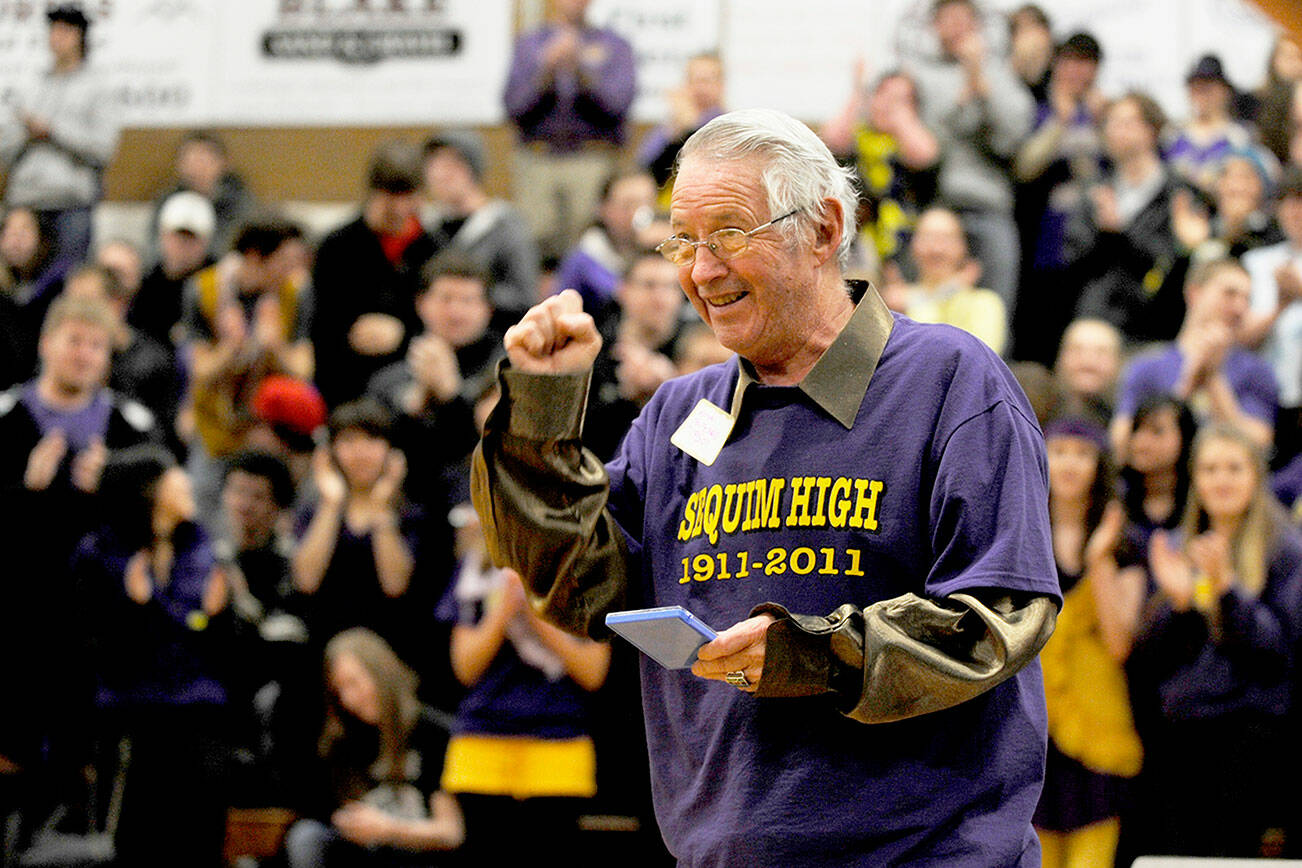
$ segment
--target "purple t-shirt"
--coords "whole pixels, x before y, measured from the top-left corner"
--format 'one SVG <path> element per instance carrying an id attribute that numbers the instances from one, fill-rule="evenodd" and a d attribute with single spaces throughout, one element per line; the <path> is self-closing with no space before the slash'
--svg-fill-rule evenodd
<path id="1" fill-rule="evenodd" d="M 664 385 L 636 421 L 612 464 L 610 509 L 625 531 L 638 574 L 631 582 L 629 606 L 682 605 L 719 630 L 741 621 L 758 602 L 775 601 L 795 613 L 826 615 L 847 601 L 862 607 L 909 592 L 935 598 L 968 588 L 1003 588 L 1059 597 L 1047 515 L 1047 477 L 1042 436 L 1021 390 L 997 356 L 965 332 L 898 318 L 850 431 L 795 387 L 751 386 L 733 434 L 712 466 L 706 467 L 670 444 L 670 437 L 701 398 L 727 409 L 738 376 L 735 363 L 717 365 Z M 1030 822 L 1042 784 L 1047 732 L 1039 664 L 1033 663 L 994 689 L 950 709 L 889 724 L 865 725 L 840 715 L 831 697 L 757 700 L 728 686 L 642 660 L 641 672 L 655 806 L 662 833 L 681 864 L 718 866 L 979 865 L 1039 864 L 1038 845 Z"/>
<path id="2" fill-rule="evenodd" d="M 587 693 L 565 674 L 547 671 L 539 662 L 528 663 L 517 650 L 516 641 L 530 642 L 536 646 L 542 644 L 536 638 L 530 639 L 528 630 L 522 638 L 508 630 L 508 636 L 491 662 L 476 683 L 468 688 L 458 707 L 453 732 L 511 736 L 530 736 L 542 739 L 571 739 L 588 734 L 590 709 Z M 489 605 L 489 597 L 499 589 L 491 570 L 486 574 L 469 569 L 464 559 L 458 566 L 453 580 L 434 612 L 439 621 L 455 625 L 474 626 L 480 623 Z"/>
<path id="3" fill-rule="evenodd" d="M 1140 402 L 1149 394 L 1172 394 L 1179 379 L 1183 363 L 1183 354 L 1176 343 L 1137 356 L 1126 367 L 1122 374 L 1116 409 L 1117 416 L 1133 416 Z M 1242 410 L 1246 413 L 1273 425 L 1278 405 L 1278 386 L 1272 369 L 1266 361 L 1245 349 L 1234 347 L 1227 353 L 1222 370 Z M 1203 415 L 1198 406 L 1191 406 L 1196 415 Z"/>
<path id="4" fill-rule="evenodd" d="M 51 407 L 41 399 L 35 380 L 23 388 L 20 399 L 23 405 L 29 410 L 43 437 L 56 429 L 64 432 L 68 454 L 75 454 L 87 448 L 95 438 L 104 438 L 107 431 L 112 410 L 112 403 L 109 393 L 103 390 L 98 391 L 85 406 L 75 410 L 67 411 Z"/>

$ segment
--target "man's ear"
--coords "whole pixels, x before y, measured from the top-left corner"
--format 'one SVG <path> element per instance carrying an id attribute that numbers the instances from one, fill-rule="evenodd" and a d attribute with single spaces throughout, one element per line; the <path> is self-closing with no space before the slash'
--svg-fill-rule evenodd
<path id="1" fill-rule="evenodd" d="M 814 235 L 812 249 L 820 266 L 831 260 L 835 261 L 845 224 L 845 218 L 841 202 L 834 198 L 828 197 L 821 201 L 821 213 L 816 214 L 813 221 Z"/>

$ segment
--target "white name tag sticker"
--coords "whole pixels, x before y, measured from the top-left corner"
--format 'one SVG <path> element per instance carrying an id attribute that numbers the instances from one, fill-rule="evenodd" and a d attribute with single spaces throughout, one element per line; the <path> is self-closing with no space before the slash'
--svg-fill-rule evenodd
<path id="1" fill-rule="evenodd" d="M 704 465 L 711 466 L 718 457 L 730 434 L 735 421 L 730 414 L 705 399 L 701 399 L 671 437 L 671 443 Z"/>

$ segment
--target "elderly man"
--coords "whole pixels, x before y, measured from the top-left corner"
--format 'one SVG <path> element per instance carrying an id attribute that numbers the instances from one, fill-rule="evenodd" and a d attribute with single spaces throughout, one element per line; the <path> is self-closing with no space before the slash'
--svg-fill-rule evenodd
<path id="1" fill-rule="evenodd" d="M 1036 865 L 1040 851 L 1030 821 L 1042 780 L 1046 726 L 1036 652 L 1051 631 L 1059 599 L 1048 528 L 1045 460 L 1039 428 L 1015 380 L 988 347 L 957 329 L 893 317 L 873 288 L 842 279 L 841 265 L 853 233 L 853 191 L 826 147 L 803 125 L 775 111 L 727 113 L 699 130 L 683 147 L 670 213 L 675 234 L 660 246 L 695 309 L 740 360 L 714 365 L 660 387 L 605 470 L 578 447 L 587 376 L 601 339 L 574 292 L 547 298 L 507 333 L 502 400 L 487 424 L 475 469 L 475 498 L 496 560 L 520 571 L 537 608 L 572 631 L 600 637 L 610 610 L 680 604 L 720 630 L 688 672 L 642 662 L 642 687 L 657 817 L 670 851 L 685 865 Z"/>

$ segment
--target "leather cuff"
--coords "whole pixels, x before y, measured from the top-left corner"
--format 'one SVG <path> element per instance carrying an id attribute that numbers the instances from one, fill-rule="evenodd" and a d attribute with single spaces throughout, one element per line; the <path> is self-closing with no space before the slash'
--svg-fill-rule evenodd
<path id="1" fill-rule="evenodd" d="M 798 697 L 818 695 L 832 691 L 839 692 L 844 685 L 850 686 L 850 699 L 857 699 L 862 675 L 862 617 L 852 605 L 844 605 L 826 617 L 790 613 L 784 606 L 772 602 L 760 604 L 749 613 L 751 617 L 767 613 L 775 618 L 766 631 L 764 669 L 755 695 L 762 697 Z"/>
<path id="2" fill-rule="evenodd" d="M 501 405 L 510 408 L 506 432 L 522 439 L 545 442 L 580 439 L 587 400 L 591 371 L 575 374 L 533 374 L 511 369 L 504 363 L 499 372 L 503 390 Z"/>

